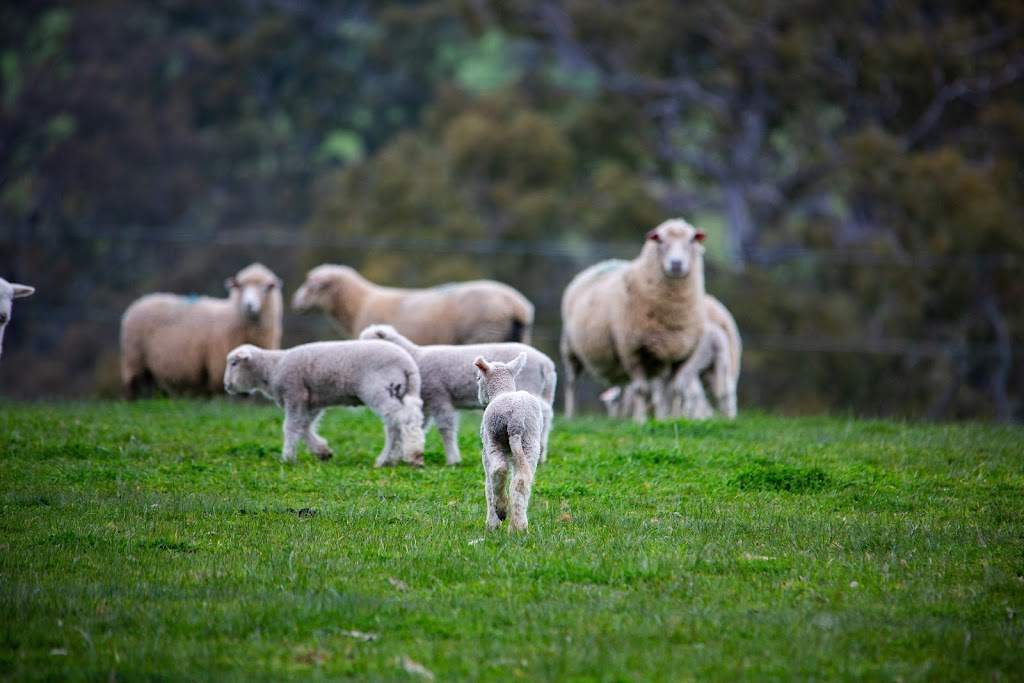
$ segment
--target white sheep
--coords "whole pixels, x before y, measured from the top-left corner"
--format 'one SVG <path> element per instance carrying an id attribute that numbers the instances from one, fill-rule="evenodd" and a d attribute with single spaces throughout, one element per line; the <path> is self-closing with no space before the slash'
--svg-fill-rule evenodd
<path id="1" fill-rule="evenodd" d="M 555 364 L 548 356 L 528 345 L 512 342 L 462 345 L 418 345 L 399 333 L 392 325 L 370 325 L 360 335 L 360 339 L 381 339 L 398 345 L 410 354 L 418 365 L 422 379 L 421 393 L 425 424 L 432 419 L 437 426 L 443 442 L 447 464 L 454 465 L 462 462 L 458 445 L 458 408 L 477 408 L 477 379 L 471 362 L 478 356 L 504 362 L 513 360 L 524 353 L 529 361 L 529 369 L 519 375 L 516 384 L 519 389 L 527 391 L 540 399 L 544 409 L 544 428 L 542 433 L 540 463 L 545 461 L 549 434 L 553 418 L 553 406 L 557 377 Z"/>
<path id="2" fill-rule="evenodd" d="M 478 396 L 480 403 L 485 406 L 480 428 L 487 508 L 486 524 L 488 529 L 498 529 L 510 510 L 509 531 L 525 531 L 528 525 L 527 509 L 540 454 L 544 415 L 542 402 L 530 393 L 516 389 L 516 377 L 527 362 L 526 354 L 522 353 L 510 363 L 490 362 L 479 356 L 472 362 L 479 371 Z M 512 470 L 511 481 L 506 492 L 510 466 Z"/>
<path id="3" fill-rule="evenodd" d="M 310 270 L 303 285 L 294 294 L 292 305 L 298 313 L 321 309 L 330 316 L 345 336 L 352 336 L 372 324 L 391 324 L 401 333 L 417 344 L 460 344 L 511 341 L 530 343 L 534 318 L 534 306 L 519 291 L 505 284 L 489 280 L 480 280 L 452 283 L 424 289 L 386 287 L 371 283 L 349 266 L 324 264 Z"/>
<path id="4" fill-rule="evenodd" d="M 665 417 L 668 404 L 664 393 L 678 371 L 697 347 L 704 333 L 707 317 L 704 295 L 703 246 L 704 233 L 681 219 L 670 219 L 648 232 L 641 253 L 633 261 L 611 260 L 596 264 L 577 274 L 565 289 L 562 301 L 563 330 L 560 345 L 566 376 L 565 416 L 573 416 L 577 380 L 583 370 L 605 385 L 625 385 L 633 397 L 633 418 L 638 421 L 647 420 L 649 401 L 654 403 L 656 417 Z"/>
<path id="5" fill-rule="evenodd" d="M 0 355 L 2 355 L 2 346 L 5 329 L 11 317 L 13 305 L 13 299 L 29 296 L 35 292 L 35 288 L 31 286 L 9 282 L 3 278 L 0 278 Z"/>
<path id="6" fill-rule="evenodd" d="M 703 389 L 708 388 L 715 399 L 718 410 L 727 418 L 735 418 L 737 413 L 737 392 L 742 352 L 742 340 L 735 319 L 727 308 L 714 296 L 706 294 L 706 301 L 709 329 L 693 357 L 691 368 L 682 368 L 673 385 L 671 414 L 700 419 L 710 417 L 715 413 Z"/>
<path id="7" fill-rule="evenodd" d="M 283 305 L 280 279 L 262 264 L 254 263 L 224 281 L 230 296 L 225 299 L 158 293 L 145 295 L 132 303 L 123 314 L 121 324 L 121 376 L 124 395 L 130 399 L 136 398 L 147 384 L 153 382 L 166 391 L 211 394 L 222 391 L 226 355 L 232 349 L 247 342 L 266 349 L 279 349 L 281 344 Z"/>
<path id="8" fill-rule="evenodd" d="M 687 417 L 693 419 L 705 419 L 714 416 L 714 407 L 707 400 L 705 388 L 709 389 L 715 398 L 719 410 L 726 418 L 734 418 L 736 414 L 736 389 L 739 377 L 742 342 L 735 320 L 726 307 L 714 296 L 707 294 L 705 298 L 709 323 L 698 347 L 678 372 L 669 393 L 671 401 L 670 415 Z M 632 412 L 631 397 L 619 386 L 614 386 L 603 392 L 600 397 L 610 417 L 617 417 Z"/>
<path id="9" fill-rule="evenodd" d="M 332 453 L 326 441 L 316 433 L 316 425 L 327 407 L 365 405 L 381 418 L 385 426 L 385 444 L 375 463 L 377 467 L 396 464 L 402 460 L 418 466 L 423 464 L 422 402 L 420 398 L 420 375 L 415 363 L 405 351 L 394 345 L 362 341 L 309 342 L 286 350 L 265 350 L 250 344 L 241 345 L 227 354 L 223 385 L 228 394 L 259 392 L 272 400 L 285 411 L 282 461 L 295 462 L 297 441 L 301 438 L 311 452 L 322 460 L 330 459 Z"/>

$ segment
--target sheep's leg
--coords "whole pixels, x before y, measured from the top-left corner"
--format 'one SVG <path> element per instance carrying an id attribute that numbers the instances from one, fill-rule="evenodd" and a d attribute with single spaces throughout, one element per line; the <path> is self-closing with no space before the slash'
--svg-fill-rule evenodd
<path id="1" fill-rule="evenodd" d="M 622 414 L 623 402 L 623 396 L 624 392 L 622 387 L 614 386 L 600 393 L 600 399 L 605 406 L 608 418 L 614 418 L 618 417 Z"/>
<path id="2" fill-rule="evenodd" d="M 542 401 L 543 411 L 543 425 L 540 440 L 540 449 L 538 461 L 540 463 L 546 462 L 549 438 L 550 433 L 552 426 L 554 414 L 552 407 Z"/>
<path id="3" fill-rule="evenodd" d="M 707 419 L 713 416 L 714 411 L 706 396 L 702 383 L 698 378 L 689 378 L 684 383 L 682 390 L 676 389 L 673 393 L 673 414 L 691 419 Z"/>
<path id="4" fill-rule="evenodd" d="M 487 501 L 487 528 L 492 530 L 500 527 L 508 512 L 508 499 L 506 491 L 506 486 L 508 474 L 508 464 L 502 447 L 492 439 L 487 439 L 485 443 L 483 453 L 483 462 L 485 473 L 485 493 Z"/>
<path id="5" fill-rule="evenodd" d="M 716 361 L 711 370 L 709 380 L 716 402 L 721 413 L 727 418 L 732 419 L 736 417 L 737 411 L 736 382 L 732 380 L 734 376 L 727 348 L 717 355 Z"/>
<path id="6" fill-rule="evenodd" d="M 458 444 L 458 414 L 452 405 L 436 407 L 433 416 L 441 437 L 448 465 L 456 465 L 462 462 Z"/>
<path id="7" fill-rule="evenodd" d="M 422 466 L 424 462 L 423 456 L 425 444 L 425 437 L 423 429 L 422 404 L 421 399 L 407 396 L 402 399 L 402 408 L 394 414 L 393 418 L 398 426 L 398 440 L 395 445 L 400 449 L 402 459 L 415 466 Z"/>
<path id="8" fill-rule="evenodd" d="M 650 395 L 650 383 L 645 379 L 641 378 L 632 380 L 627 389 L 627 397 L 631 398 L 633 409 L 633 420 L 640 423 L 646 422 L 648 415 L 648 403 Z"/>
<path id="9" fill-rule="evenodd" d="M 296 462 L 296 445 L 300 438 L 304 438 L 313 420 L 313 416 L 299 408 L 287 407 L 283 426 L 284 442 L 282 453 L 282 460 L 286 462 Z"/>
<path id="10" fill-rule="evenodd" d="M 649 383 L 651 391 L 650 399 L 653 406 L 655 419 L 662 420 L 669 416 L 669 402 L 668 379 L 664 377 L 657 377 Z"/>
<path id="11" fill-rule="evenodd" d="M 376 468 L 395 464 L 403 460 L 415 465 L 422 465 L 424 444 L 422 402 L 418 397 L 409 396 L 397 397 L 389 386 L 374 386 L 372 390 L 359 394 L 360 400 L 372 410 L 384 423 L 385 444 L 375 463 Z"/>
<path id="12" fill-rule="evenodd" d="M 721 350 L 727 348 L 727 341 L 722 330 L 710 324 L 705 326 L 704 332 L 695 349 L 670 380 L 672 393 L 682 397 L 681 412 L 686 411 L 693 417 L 698 419 L 711 416 L 713 412 L 707 402 L 700 379 L 701 373 L 715 366 L 722 356 Z"/>
<path id="13" fill-rule="evenodd" d="M 326 440 L 316 432 L 316 427 L 325 412 L 321 410 L 315 413 L 309 425 L 302 436 L 304 442 L 309 450 L 320 460 L 326 460 L 331 458 L 333 454 Z"/>
<path id="14" fill-rule="evenodd" d="M 527 511 L 537 461 L 539 457 L 539 444 L 527 435 L 521 435 L 516 434 L 510 436 L 509 441 L 514 461 L 514 471 L 510 487 L 510 503 L 511 511 L 509 531 L 526 531 L 528 526 Z"/>
<path id="15" fill-rule="evenodd" d="M 572 352 L 568 338 L 563 333 L 560 343 L 560 350 L 565 370 L 565 380 L 564 399 L 565 417 L 572 418 L 575 411 L 575 395 L 577 379 L 582 370 L 582 363 L 578 357 Z"/>
<path id="16" fill-rule="evenodd" d="M 384 423 L 385 443 L 382 450 L 375 461 L 375 467 L 393 466 L 397 464 L 400 458 L 400 453 L 397 446 L 401 441 L 401 437 L 400 428 L 390 419 L 385 418 Z"/>

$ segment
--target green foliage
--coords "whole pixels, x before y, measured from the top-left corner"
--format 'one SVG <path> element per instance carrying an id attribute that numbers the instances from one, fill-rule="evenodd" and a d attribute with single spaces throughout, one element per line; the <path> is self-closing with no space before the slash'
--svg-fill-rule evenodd
<path id="1" fill-rule="evenodd" d="M 364 155 L 364 151 L 361 139 L 357 134 L 349 130 L 336 130 L 329 134 L 320 147 L 317 160 L 324 161 L 334 161 L 347 163 L 360 161 Z"/>
<path id="2" fill-rule="evenodd" d="M 976 425 L 922 425 L 834 418 L 784 419 L 748 414 L 735 421 L 633 423 L 600 419 L 556 420 L 548 463 L 539 469 L 529 509 L 529 534 L 486 533 L 480 463 L 446 468 L 437 432 L 429 433 L 426 468 L 373 469 L 383 436 L 379 420 L 364 409 L 331 409 L 321 424 L 337 455 L 323 464 L 302 450 L 295 465 L 279 462 L 281 411 L 265 403 L 163 401 L 0 404 L 0 465 L 5 471 L 0 540 L 0 669 L 17 680 L 118 678 L 415 680 L 424 669 L 438 680 L 647 680 L 1008 678 L 1023 666 L 1021 619 L 1021 429 Z M 478 418 L 468 413 L 460 427 L 460 445 L 467 454 L 479 447 Z"/>
<path id="3" fill-rule="evenodd" d="M 0 369 L 0 384 L 8 395 L 89 395 L 116 392 L 115 321 L 130 299 L 153 288 L 209 291 L 245 259 L 268 261 L 291 285 L 306 267 L 327 261 L 349 262 L 377 281 L 412 286 L 483 276 L 506 280 L 527 294 L 537 307 L 539 343 L 557 347 L 560 291 L 573 273 L 602 257 L 632 257 L 643 232 L 670 215 L 681 214 L 711 229 L 708 286 L 733 310 L 747 343 L 740 402 L 790 413 L 838 409 L 864 414 L 1022 419 L 1024 378 L 1022 261 L 1024 100 L 1019 4 L 828 3 L 636 0 L 626 11 L 620 3 L 398 2 L 213 3 L 184 0 L 171 3 L 4 3 L 0 14 L 0 273 L 61 284 L 40 289 L 33 302 L 42 313 L 11 330 L 6 353 L 31 373 Z M 322 337 L 322 330 L 287 322 L 287 341 Z"/>
<path id="4" fill-rule="evenodd" d="M 484 32 L 479 38 L 460 43 L 453 43 L 442 46 L 438 58 L 441 66 L 453 72 L 454 82 L 470 93 L 483 94 L 504 88 L 515 82 L 521 76 L 522 70 L 513 55 L 514 47 L 508 37 L 500 30 L 492 29 Z"/>

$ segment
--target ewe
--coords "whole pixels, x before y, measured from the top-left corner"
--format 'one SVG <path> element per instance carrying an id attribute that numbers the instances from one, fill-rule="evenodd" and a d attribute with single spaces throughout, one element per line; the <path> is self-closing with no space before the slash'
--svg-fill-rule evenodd
<path id="1" fill-rule="evenodd" d="M 304 283 L 294 294 L 292 305 L 298 312 L 307 312 L 315 308 L 323 309 L 337 324 L 345 336 L 352 336 L 372 324 L 391 324 L 402 334 L 417 344 L 459 344 L 512 341 L 529 343 L 534 319 L 534 307 L 520 292 L 505 284 L 488 280 L 481 280 L 447 284 L 425 289 L 408 289 L 380 286 L 370 282 L 350 267 L 326 264 L 310 270 Z"/>
<path id="2" fill-rule="evenodd" d="M 223 386 L 228 393 L 260 393 L 272 400 L 285 411 L 282 461 L 295 462 L 297 441 L 301 438 L 312 453 L 322 460 L 330 459 L 332 453 L 326 441 L 316 433 L 316 425 L 327 407 L 367 405 L 385 424 L 385 446 L 374 464 L 378 467 L 397 464 L 400 459 L 415 465 L 423 465 L 422 402 L 420 398 L 420 376 L 415 363 L 407 353 L 395 345 L 361 341 L 310 342 L 285 350 L 265 350 L 249 344 L 239 346 L 227 355 Z"/>
<path id="3" fill-rule="evenodd" d="M 0 277 L 0 355 L 2 355 L 2 345 L 5 329 L 11 317 L 13 304 L 12 299 L 28 296 L 34 293 L 34 287 L 15 283 L 11 283 Z"/>
<path id="4" fill-rule="evenodd" d="M 526 363 L 526 354 L 522 353 L 510 363 L 490 362 L 479 356 L 472 362 L 479 371 L 478 396 L 480 403 L 485 406 L 480 431 L 483 447 L 483 461 L 487 507 L 486 525 L 488 529 L 498 529 L 511 508 L 509 531 L 527 530 L 527 510 L 533 481 L 540 456 L 542 434 L 544 427 L 544 410 L 541 401 L 527 391 L 517 391 L 515 379 Z M 510 465 L 513 471 L 508 493 L 506 487 Z"/>
<path id="5" fill-rule="evenodd" d="M 666 417 L 668 403 L 664 393 L 680 368 L 696 349 L 705 331 L 707 316 L 705 301 L 702 240 L 706 234 L 681 219 L 671 219 L 649 231 L 640 255 L 631 261 L 607 261 L 596 264 L 576 275 L 566 288 L 562 301 L 563 330 L 560 345 L 566 376 L 566 417 L 573 416 L 576 382 L 584 368 L 592 377 L 606 385 L 626 385 L 627 393 L 633 396 L 633 418 L 641 422 L 647 419 L 649 401 L 654 403 L 656 417 Z"/>
<path id="6" fill-rule="evenodd" d="M 708 322 L 698 347 L 677 373 L 670 390 L 671 409 L 667 412 L 673 416 L 682 416 L 694 419 L 705 419 L 714 416 L 714 409 L 707 399 L 704 389 L 709 389 L 715 400 L 719 411 L 727 418 L 734 418 L 737 412 L 736 403 L 736 389 L 738 382 L 742 349 L 742 341 L 734 318 L 725 306 L 714 296 L 707 294 L 704 299 L 707 307 Z M 632 411 L 632 395 L 616 385 L 600 395 L 610 417 L 619 417 Z"/>
<path id="7" fill-rule="evenodd" d="M 512 360 L 524 353 L 529 361 L 528 369 L 520 374 L 516 382 L 517 388 L 527 391 L 540 399 L 544 410 L 544 429 L 541 440 L 540 462 L 545 462 L 549 432 L 553 417 L 553 406 L 557 376 L 554 362 L 546 355 L 530 346 L 514 342 L 460 345 L 416 345 L 389 325 L 371 325 L 360 334 L 360 339 L 380 339 L 396 344 L 409 353 L 418 365 L 422 379 L 421 393 L 425 424 L 432 418 L 440 433 L 445 451 L 447 464 L 452 465 L 462 462 L 457 441 L 458 429 L 458 408 L 478 407 L 477 379 L 471 362 L 478 356 L 505 362 Z"/>
<path id="8" fill-rule="evenodd" d="M 121 376 L 124 395 L 130 399 L 136 398 L 145 386 L 153 382 L 166 391 L 211 394 L 222 391 L 226 356 L 231 349 L 246 343 L 269 349 L 278 349 L 281 343 L 283 306 L 280 279 L 263 265 L 257 263 L 249 266 L 224 282 L 230 294 L 227 299 L 158 293 L 146 295 L 133 302 L 123 314 L 121 324 Z"/>

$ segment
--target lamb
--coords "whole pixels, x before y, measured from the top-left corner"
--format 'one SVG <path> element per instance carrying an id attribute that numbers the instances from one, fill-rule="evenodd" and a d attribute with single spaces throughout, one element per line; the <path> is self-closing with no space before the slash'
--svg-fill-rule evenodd
<path id="1" fill-rule="evenodd" d="M 35 288 L 31 286 L 9 282 L 0 276 L 0 355 L 2 355 L 2 345 L 4 334 L 7 324 L 10 320 L 13 306 L 13 299 L 29 296 L 35 292 Z"/>
<path id="2" fill-rule="evenodd" d="M 283 304 L 280 279 L 262 264 L 253 263 L 225 281 L 230 296 L 225 299 L 158 293 L 145 295 L 132 303 L 123 314 L 121 324 L 121 372 L 123 393 L 127 399 L 136 399 L 147 385 L 154 383 L 169 393 L 181 392 L 214 395 L 222 390 L 226 356 L 230 350 L 246 342 L 267 349 L 279 349 L 281 344 Z"/>
<path id="3" fill-rule="evenodd" d="M 462 344 L 513 341 L 529 343 L 534 319 L 534 308 L 531 302 L 513 287 L 495 281 L 481 280 L 452 283 L 424 289 L 408 289 L 380 286 L 365 279 L 350 266 L 323 264 L 309 271 L 305 281 L 295 294 L 291 305 L 298 313 L 320 308 L 330 316 L 346 336 L 352 336 L 372 324 L 390 324 L 416 344 Z"/>
<path id="4" fill-rule="evenodd" d="M 523 353 L 529 361 L 529 370 L 521 373 L 516 382 L 517 387 L 532 394 L 541 400 L 544 412 L 544 424 L 541 439 L 540 463 L 545 462 L 548 440 L 553 418 L 553 406 L 557 376 L 555 364 L 548 356 L 528 345 L 512 342 L 462 345 L 417 345 L 389 325 L 370 325 L 360 335 L 360 339 L 380 339 L 396 344 L 409 353 L 416 362 L 421 372 L 424 425 L 432 418 L 440 433 L 448 466 L 462 462 L 457 441 L 458 429 L 458 408 L 470 408 L 478 405 L 476 379 L 471 363 L 477 355 L 507 363 Z"/>
<path id="5" fill-rule="evenodd" d="M 317 434 L 316 425 L 327 407 L 367 405 L 385 424 L 385 444 L 375 463 L 377 467 L 396 464 L 402 460 L 417 466 L 422 466 L 424 444 L 420 374 L 413 359 L 398 346 L 364 341 L 309 342 L 286 350 L 265 350 L 250 344 L 242 344 L 227 355 L 222 385 L 229 394 L 258 392 L 272 400 L 285 411 L 282 461 L 295 462 L 297 441 L 301 438 L 311 452 L 324 461 L 333 456 L 327 441 Z"/>
<path id="6" fill-rule="evenodd" d="M 562 300 L 563 329 L 560 345 L 566 376 L 565 415 L 570 418 L 574 412 L 576 382 L 582 370 L 606 385 L 625 385 L 633 397 L 633 418 L 641 422 L 647 419 L 649 401 L 654 403 L 656 417 L 663 418 L 668 411 L 664 393 L 684 363 L 697 348 L 708 320 L 705 301 L 702 242 L 706 234 L 681 219 L 669 219 L 648 232 L 641 253 L 633 261 L 613 260 L 598 263 L 577 274 L 565 289 Z"/>
<path id="7" fill-rule="evenodd" d="M 479 371 L 478 396 L 480 403 L 485 406 L 480 431 L 483 448 L 483 461 L 487 507 L 486 526 L 491 530 L 499 528 L 511 509 L 509 531 L 526 531 L 528 526 L 527 511 L 531 490 L 540 456 L 544 414 L 542 402 L 529 392 L 517 390 L 515 378 L 522 370 L 527 361 L 526 353 L 522 353 L 508 364 L 498 361 L 490 362 L 479 356 L 472 362 Z M 513 471 L 508 493 L 506 489 L 510 465 Z"/>
<path id="8" fill-rule="evenodd" d="M 713 416 L 713 407 L 708 403 L 703 386 L 708 387 L 714 397 L 719 411 L 727 418 L 735 418 L 737 413 L 737 389 L 742 351 L 742 341 L 735 319 L 727 308 L 714 296 L 707 294 L 705 299 L 709 326 L 698 351 L 692 356 L 695 360 L 691 369 L 681 370 L 673 388 L 671 414 L 701 419 Z"/>

